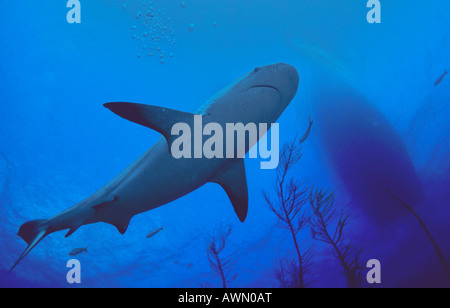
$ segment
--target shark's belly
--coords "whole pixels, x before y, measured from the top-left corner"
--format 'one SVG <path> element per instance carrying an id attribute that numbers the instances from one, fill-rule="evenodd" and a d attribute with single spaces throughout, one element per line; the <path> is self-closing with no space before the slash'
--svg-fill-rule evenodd
<path id="1" fill-rule="evenodd" d="M 169 152 L 167 144 L 164 139 L 155 145 L 150 151 L 137 162 L 135 166 L 130 172 L 124 176 L 124 180 L 112 193 L 117 199 L 117 210 L 121 212 L 123 211 L 127 214 L 134 215 L 151 210 L 175 200 L 195 190 L 208 182 L 225 161 L 202 159 L 175 159 Z"/>

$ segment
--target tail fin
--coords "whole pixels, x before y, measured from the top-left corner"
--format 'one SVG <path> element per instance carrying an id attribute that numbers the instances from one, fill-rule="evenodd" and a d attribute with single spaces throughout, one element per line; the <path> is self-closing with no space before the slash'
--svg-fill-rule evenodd
<path id="1" fill-rule="evenodd" d="M 19 230 L 18 235 L 28 244 L 27 248 L 18 259 L 13 266 L 9 271 L 10 273 L 14 269 L 27 254 L 47 235 L 49 234 L 48 227 L 44 225 L 48 220 L 42 219 L 40 220 L 36 220 L 30 221 L 22 225 Z"/>

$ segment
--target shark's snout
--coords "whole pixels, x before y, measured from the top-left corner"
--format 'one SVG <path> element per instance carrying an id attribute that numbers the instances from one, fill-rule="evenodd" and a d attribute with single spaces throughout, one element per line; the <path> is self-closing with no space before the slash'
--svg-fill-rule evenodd
<path id="1" fill-rule="evenodd" d="M 263 86 L 272 88 L 277 90 L 282 98 L 282 102 L 287 104 L 293 99 L 297 92 L 299 84 L 299 75 L 296 69 L 291 65 L 284 63 L 278 63 L 272 65 L 266 66 L 264 72 L 266 76 L 264 79 L 266 79 Z M 259 73 L 260 74 L 264 73 L 261 70 Z"/>
<path id="2" fill-rule="evenodd" d="M 276 64 L 276 66 L 278 73 L 278 77 L 280 78 L 280 82 L 285 89 L 286 90 L 292 92 L 296 92 L 292 95 L 292 99 L 293 97 L 297 91 L 299 83 L 299 75 L 297 70 L 291 65 L 283 63 Z"/>
<path id="3" fill-rule="evenodd" d="M 262 67 L 258 67 L 253 70 L 245 81 L 245 90 L 258 91 L 252 93 L 258 93 L 259 97 L 263 97 L 267 99 L 270 97 L 277 100 L 272 100 L 272 102 L 285 108 L 292 100 L 295 96 L 297 92 L 299 84 L 299 75 L 296 69 L 291 65 L 284 63 L 279 63 L 270 65 Z M 256 100 L 260 102 L 262 100 Z"/>

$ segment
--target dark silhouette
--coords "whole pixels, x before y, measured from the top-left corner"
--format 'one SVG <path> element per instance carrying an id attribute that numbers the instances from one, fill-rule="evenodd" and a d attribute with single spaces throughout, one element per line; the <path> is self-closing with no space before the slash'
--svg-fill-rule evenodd
<path id="1" fill-rule="evenodd" d="M 308 213 L 303 210 L 304 206 L 308 201 L 308 196 L 309 188 L 302 182 L 298 182 L 292 177 L 288 179 L 288 172 L 302 157 L 300 144 L 296 138 L 293 142 L 284 146 L 281 152 L 279 165 L 276 171 L 277 177 L 275 185 L 276 199 L 273 201 L 265 191 L 264 196 L 271 210 L 278 218 L 280 227 L 286 229 L 290 232 L 294 244 L 297 257 L 296 262 L 287 258 L 280 260 L 280 268 L 276 274 L 282 287 L 296 287 L 303 288 L 306 286 L 305 279 L 305 274 L 309 271 L 311 263 L 311 250 L 309 249 L 303 252 L 301 250 L 300 244 L 297 238 L 298 233 L 308 227 L 310 222 L 310 217 Z M 303 142 L 307 138 L 302 138 Z M 285 276 L 289 273 L 289 277 Z"/>
<path id="2" fill-rule="evenodd" d="M 311 221 L 311 232 L 314 239 L 323 242 L 332 246 L 334 255 L 338 258 L 343 269 L 343 272 L 347 280 L 347 286 L 351 288 L 358 288 L 362 286 L 364 266 L 360 264 L 360 257 L 363 250 L 353 248 L 350 243 L 344 240 L 344 228 L 348 223 L 349 215 L 345 215 L 341 210 L 340 215 L 334 205 L 334 194 L 321 190 L 312 190 L 310 200 L 313 214 Z M 334 228 L 331 226 L 338 216 L 338 220 Z"/>
<path id="3" fill-rule="evenodd" d="M 146 237 L 146 239 L 148 239 L 153 237 L 163 230 L 163 227 L 161 227 L 156 229 L 155 229 L 150 232 Z"/>
<path id="4" fill-rule="evenodd" d="M 449 71 L 445 71 L 436 81 L 434 85 L 435 87 L 439 85 L 444 79 L 446 75 L 450 73 Z"/>
<path id="5" fill-rule="evenodd" d="M 233 255 L 227 257 L 223 257 L 222 253 L 225 248 L 229 242 L 228 239 L 232 230 L 231 226 L 227 228 L 218 230 L 211 238 L 211 242 L 208 248 L 207 253 L 209 262 L 211 267 L 220 277 L 222 281 L 222 287 L 226 288 L 237 278 L 237 274 L 231 275 L 231 268 L 234 264 Z"/>
<path id="6" fill-rule="evenodd" d="M 410 154 L 402 138 L 387 117 L 361 94 L 343 81 L 329 77 L 325 72 L 319 88 L 311 91 L 314 98 L 313 109 L 318 128 L 316 132 L 320 138 L 322 150 L 328 159 L 334 173 L 344 186 L 349 194 L 364 214 L 380 227 L 395 223 L 404 213 L 386 191 L 386 187 L 390 187 L 393 192 L 409 204 L 423 197 L 422 185 L 416 171 Z"/>
<path id="7" fill-rule="evenodd" d="M 88 253 L 88 247 L 84 248 L 77 248 L 73 250 L 69 253 L 69 256 L 76 256 L 82 254 L 84 252 Z"/>

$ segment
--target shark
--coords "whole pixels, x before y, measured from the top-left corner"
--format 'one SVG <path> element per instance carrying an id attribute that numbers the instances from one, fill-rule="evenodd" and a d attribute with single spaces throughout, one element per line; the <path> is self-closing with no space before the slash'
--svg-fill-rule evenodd
<path id="1" fill-rule="evenodd" d="M 394 194 L 409 204 L 418 205 L 424 199 L 421 184 L 411 156 L 403 140 L 394 126 L 384 114 L 355 86 L 356 82 L 350 71 L 333 56 L 323 49 L 306 45 L 305 60 L 311 64 L 311 70 L 308 74 L 310 84 L 308 91 L 312 114 L 316 122 L 316 133 L 319 143 L 319 148 L 324 154 L 325 162 L 330 168 L 332 176 L 337 180 L 351 197 L 351 204 L 360 209 L 375 223 L 380 226 L 393 223 L 405 213 L 403 209 L 387 190 L 388 189 Z"/>
<path id="2" fill-rule="evenodd" d="M 170 151 L 176 136 L 172 135 L 172 127 L 178 123 L 184 123 L 193 126 L 195 117 L 199 114 L 203 117 L 203 124 L 214 123 L 224 126 L 228 123 L 241 123 L 270 124 L 275 123 L 296 95 L 299 84 L 299 74 L 293 66 L 285 63 L 279 63 L 256 68 L 239 78 L 212 98 L 195 113 L 185 112 L 157 106 L 126 102 L 104 103 L 105 107 L 121 117 L 159 132 L 163 136 L 152 147 L 112 180 L 90 196 L 67 210 L 49 219 L 39 219 L 26 222 L 19 228 L 18 235 L 29 245 L 11 268 L 10 273 L 38 243 L 51 233 L 68 230 L 66 237 L 70 236 L 82 226 L 101 222 L 114 225 L 121 234 L 125 234 L 132 218 L 137 215 L 165 205 L 190 193 L 208 183 L 215 183 L 221 186 L 227 194 L 240 221 L 244 223 L 248 212 L 248 192 L 244 158 L 200 158 L 175 158 Z"/>

